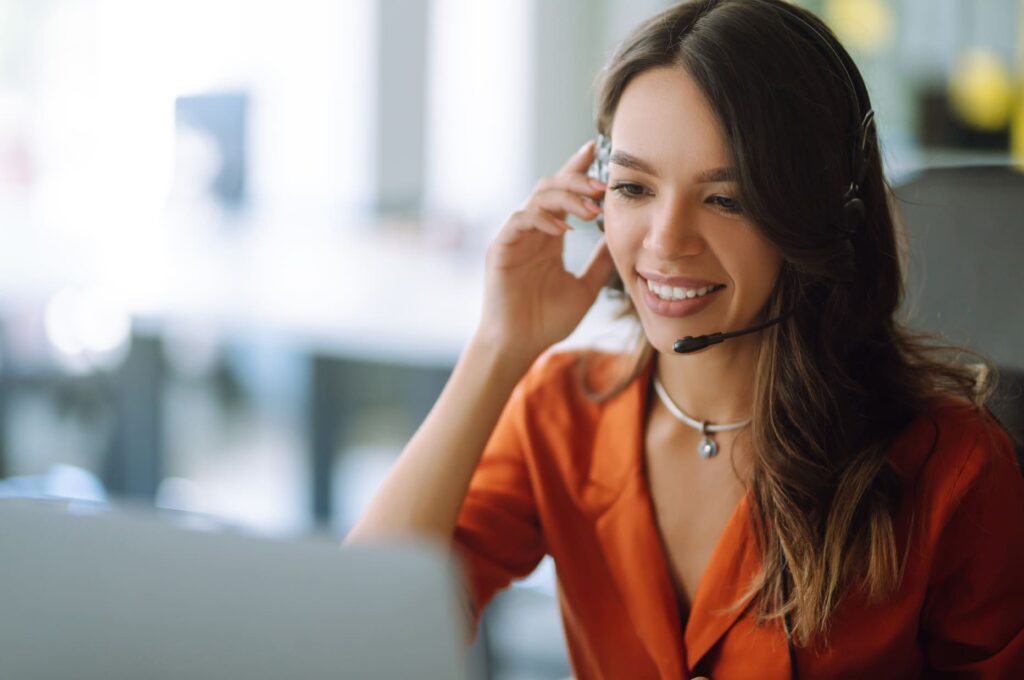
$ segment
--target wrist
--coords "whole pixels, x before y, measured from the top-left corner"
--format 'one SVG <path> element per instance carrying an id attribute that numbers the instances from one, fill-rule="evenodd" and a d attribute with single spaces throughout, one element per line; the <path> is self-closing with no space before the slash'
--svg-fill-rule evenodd
<path id="1" fill-rule="evenodd" d="M 466 354 L 473 356 L 475 360 L 483 362 L 492 371 L 496 374 L 505 376 L 517 382 L 533 364 L 543 351 L 512 341 L 498 334 L 489 332 L 480 327 L 473 335 L 466 350 Z"/>

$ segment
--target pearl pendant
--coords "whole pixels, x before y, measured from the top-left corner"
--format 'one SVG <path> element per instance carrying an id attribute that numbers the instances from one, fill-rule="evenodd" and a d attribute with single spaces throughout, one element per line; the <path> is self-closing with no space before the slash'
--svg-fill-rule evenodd
<path id="1" fill-rule="evenodd" d="M 701 457 L 706 458 L 714 457 L 718 451 L 718 446 L 716 442 L 707 437 L 706 437 L 698 444 L 698 452 Z"/>

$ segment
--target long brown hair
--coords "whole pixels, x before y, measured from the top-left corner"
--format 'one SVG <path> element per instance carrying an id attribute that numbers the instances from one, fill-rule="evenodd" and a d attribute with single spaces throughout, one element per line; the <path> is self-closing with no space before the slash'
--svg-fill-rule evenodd
<path id="1" fill-rule="evenodd" d="M 887 456 L 890 442 L 941 395 L 966 398 L 981 410 L 991 388 L 979 383 L 976 370 L 948 355 L 953 350 L 905 327 L 897 315 L 903 296 L 903 241 L 893 219 L 892 189 L 885 179 L 876 134 L 869 132 L 866 174 L 860 190 L 867 216 L 853 237 L 842 229 L 842 196 L 850 180 L 851 133 L 856 129 L 846 77 L 827 51 L 791 14 L 797 14 L 829 41 L 866 101 L 867 91 L 854 62 L 826 25 L 811 13 L 778 0 L 692 0 L 677 5 L 641 24 L 620 46 L 598 80 L 597 128 L 608 136 L 621 94 L 634 76 L 651 68 L 683 68 L 697 83 L 714 112 L 738 173 L 741 200 L 748 217 L 781 252 L 784 262 L 766 311 L 768 318 L 792 311 L 790 319 L 763 332 L 757 363 L 751 439 L 755 456 L 748 495 L 763 568 L 735 607 L 754 599 L 759 624 L 791 614 L 797 644 L 826 639 L 830 621 L 843 596 L 856 585 L 873 602 L 898 589 L 905 561 L 896 544 L 893 516 L 902 503 L 900 482 Z M 651 356 L 652 347 L 642 336 L 621 381 L 593 398 L 608 399 L 632 381 Z M 984 374 L 995 376 L 990 361 L 970 353 L 989 368 Z"/>

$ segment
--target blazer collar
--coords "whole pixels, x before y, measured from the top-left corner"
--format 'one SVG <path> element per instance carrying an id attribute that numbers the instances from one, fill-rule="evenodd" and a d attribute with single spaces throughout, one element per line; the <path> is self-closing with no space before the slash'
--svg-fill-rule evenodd
<path id="1" fill-rule="evenodd" d="M 731 612 L 723 613 L 737 598 L 760 566 L 748 517 L 749 510 L 746 495 L 739 503 L 716 546 L 695 596 L 684 633 L 681 628 L 679 608 L 667 558 L 657 526 L 644 465 L 644 429 L 654 363 L 653 357 L 629 387 L 607 403 L 598 423 L 597 441 L 601 447 L 590 471 L 590 480 L 605 501 L 596 521 L 596 531 L 611 573 L 627 609 L 632 625 L 664 678 L 685 678 L 684 672 L 693 669 L 748 608 L 748 603 Z"/>

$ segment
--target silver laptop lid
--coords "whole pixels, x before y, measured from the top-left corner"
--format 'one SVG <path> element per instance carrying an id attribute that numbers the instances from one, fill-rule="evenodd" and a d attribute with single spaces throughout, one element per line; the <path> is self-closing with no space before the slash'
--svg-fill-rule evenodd
<path id="1" fill-rule="evenodd" d="M 76 504 L 0 499 L 0 677 L 13 680 L 74 677 L 82 680 L 199 679 L 279 680 L 283 678 L 465 678 L 465 640 L 450 563 L 440 551 L 426 544 L 341 548 L 328 541 L 279 541 L 232 534 L 187 530 L 145 514 L 100 511 Z"/>

